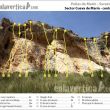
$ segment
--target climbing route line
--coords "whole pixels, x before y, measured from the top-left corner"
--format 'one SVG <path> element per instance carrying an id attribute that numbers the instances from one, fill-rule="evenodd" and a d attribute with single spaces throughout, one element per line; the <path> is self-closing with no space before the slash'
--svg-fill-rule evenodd
<path id="1" fill-rule="evenodd" d="M 13 34 L 13 37 L 15 37 L 15 32 L 14 31 L 16 23 L 14 21 L 12 28 L 13 26 L 12 30 Z"/>
<path id="2" fill-rule="evenodd" d="M 105 42 L 107 51 L 109 52 L 109 50 L 107 46 L 108 40 L 108 32 L 105 36 Z"/>
<path id="3" fill-rule="evenodd" d="M 28 25 L 24 24 L 24 31 L 25 39 L 26 51 L 26 55 L 23 57 L 26 57 L 26 66 L 27 64 L 26 69 L 25 77 L 29 77 L 28 76 L 29 73 L 27 67 L 28 69 L 28 64 L 27 66 L 28 62 L 28 47 L 27 42 L 28 42 L 27 38 L 26 27 Z M 33 38 L 32 25 L 32 21 L 29 21 L 29 27 L 30 25 L 29 30 L 31 35 L 31 39 L 30 39 L 32 42 Z"/>
<path id="4" fill-rule="evenodd" d="M 45 35 L 48 45 L 49 45 L 49 41 L 47 35 L 47 33 L 45 28 L 45 24 L 43 22 L 42 24 Z"/>
<path id="5" fill-rule="evenodd" d="M 49 56 L 49 49 L 48 48 L 46 49 L 45 61 L 44 61 L 44 79 L 46 77 L 46 55 Z M 48 45 L 51 45 L 49 44 L 49 41 L 47 36 L 47 33 L 45 29 L 45 24 L 44 23 L 41 23 L 42 26 L 43 26 L 44 34 L 45 34 L 45 37 L 48 44 Z M 48 77 L 50 77 L 49 69 L 48 69 Z M 50 60 L 47 58 L 47 60 Z M 47 61 L 48 62 L 48 61 Z M 47 64 L 48 64 L 48 63 Z"/>
<path id="6" fill-rule="evenodd" d="M 54 51 L 55 64 L 55 72 L 54 77 L 55 77 L 59 76 L 57 74 L 57 68 L 56 70 L 57 66 L 57 62 L 56 64 L 57 60 L 57 54 L 56 50 L 57 46 L 56 48 L 57 44 L 55 41 L 55 47 L 53 47 Z M 53 36 L 53 40 L 57 40 L 57 35 L 58 29 L 54 29 Z"/>
<path id="7" fill-rule="evenodd" d="M 29 21 L 30 26 L 30 30 L 31 38 L 31 42 L 33 40 L 33 36 L 32 27 L 33 22 L 31 21 Z"/>
<path id="8" fill-rule="evenodd" d="M 28 64 L 28 52 L 27 51 L 28 48 L 27 49 L 26 24 L 24 24 L 25 45 L 26 45 L 26 65 Z M 28 77 L 28 71 L 27 68 L 26 69 L 25 77 Z M 26 67 L 28 67 L 26 66 Z"/>
<path id="9" fill-rule="evenodd" d="M 19 38 L 20 38 L 21 32 L 20 31 L 21 29 L 20 28 L 21 24 L 19 22 L 18 26 L 19 30 L 18 31 Z"/>
<path id="10" fill-rule="evenodd" d="M 65 35 L 67 31 L 68 30 L 64 30 L 63 36 L 64 44 L 64 51 L 67 56 L 67 47 L 66 42 Z M 69 69 L 68 68 L 68 64 L 66 64 L 66 77 L 68 77 L 68 73 Z M 65 59 L 66 59 L 65 57 L 64 62 L 66 62 Z"/>
<path id="11" fill-rule="evenodd" d="M 7 77 L 10 77 L 10 70 L 11 66 L 10 68 L 11 65 L 10 65 L 12 61 L 14 56 L 13 55 L 13 51 L 11 51 L 8 62 L 9 62 L 9 68 Z M 16 23 L 13 23 L 13 27 L 12 25 L 13 29 L 12 27 L 13 36 L 15 39 L 15 34 L 14 30 Z M 15 44 L 14 45 L 15 47 Z"/>
<path id="12" fill-rule="evenodd" d="M 18 31 L 18 36 L 20 39 L 21 31 L 20 33 L 21 29 L 21 26 L 20 28 L 21 24 L 19 22 L 18 26 L 19 30 Z M 19 78 L 20 77 L 22 76 L 22 69 L 20 68 Z M 22 56 L 22 60 L 25 60 L 23 58 Z M 21 44 L 21 48 L 22 50 L 22 46 Z M 23 49 L 22 52 L 23 54 Z"/>
<path id="13" fill-rule="evenodd" d="M 92 63 L 89 55 L 87 43 L 87 38 L 84 38 L 84 42 L 86 50 L 87 56 L 89 61 L 89 65 L 90 69 L 89 68 L 91 75 L 91 77 L 95 76 L 93 74 L 92 67 Z"/>
<path id="14" fill-rule="evenodd" d="M 9 58 L 6 64 L 6 67 L 9 63 L 9 68 L 7 74 L 8 72 L 7 77 L 8 77 L 12 76 L 10 74 L 10 65 L 12 61 L 13 57 L 12 54 L 13 56 L 12 50 L 9 56 Z M 17 23 L 13 23 L 12 27 L 13 37 L 15 37 L 14 29 L 16 24 Z M 3 70 L 2 77 L 5 77 L 5 71 L 4 73 L 5 68 L 4 66 Z M 15 46 L 15 45 L 14 44 L 14 46 Z M 8 64 L 7 65 L 7 63 L 8 63 Z"/>
<path id="15" fill-rule="evenodd" d="M 95 38 L 93 38 L 94 45 L 96 50 L 98 51 L 97 46 L 97 39 Z M 101 78 L 103 78 L 103 73 L 101 69 L 100 68 L 101 74 Z M 101 68 L 101 62 L 99 57 L 98 56 L 99 60 L 99 64 Z"/>
<path id="16" fill-rule="evenodd" d="M 105 36 L 105 44 L 107 52 L 110 52 L 110 51 L 107 46 L 108 40 L 108 36 L 109 38 L 108 33 L 106 33 Z M 108 56 L 107 59 L 108 60 L 109 60 Z"/>

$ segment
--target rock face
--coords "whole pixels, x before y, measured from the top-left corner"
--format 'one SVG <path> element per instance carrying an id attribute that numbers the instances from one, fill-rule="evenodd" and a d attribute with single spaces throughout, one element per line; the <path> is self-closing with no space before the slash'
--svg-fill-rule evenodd
<path id="1" fill-rule="evenodd" d="M 56 71 L 62 73 L 70 73 L 68 74 L 77 73 L 82 74 L 85 72 L 90 72 L 90 73 L 96 70 L 105 70 L 109 72 L 110 72 L 110 33 L 104 33 L 99 36 L 101 37 L 93 38 L 82 38 L 77 35 L 70 30 L 66 30 L 63 28 L 58 28 L 50 26 L 47 24 L 42 23 L 38 21 L 39 22 L 31 21 L 27 21 L 25 24 L 17 25 L 5 18 L 1 20 L 0 31 L 0 71 L 1 73 L 6 72 L 6 73 L 21 72 L 21 73 L 38 71 L 38 70 L 45 71 Z"/>

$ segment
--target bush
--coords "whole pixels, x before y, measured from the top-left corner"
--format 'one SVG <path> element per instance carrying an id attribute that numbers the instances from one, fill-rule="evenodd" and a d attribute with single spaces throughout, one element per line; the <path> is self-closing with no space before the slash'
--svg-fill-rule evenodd
<path id="1" fill-rule="evenodd" d="M 45 72 L 47 76 L 45 79 L 44 76 L 44 71 L 39 71 L 37 72 L 29 73 L 29 76 L 27 77 L 25 77 L 25 75 L 20 76 L 22 77 L 18 77 L 19 73 L 13 73 L 10 78 L 6 77 L 4 77 L 4 78 L 0 76 L 0 93 L 54 93 L 59 92 L 63 93 L 67 92 L 78 93 L 83 93 L 106 92 L 110 92 L 109 87 L 110 89 L 110 74 L 108 72 L 104 71 L 103 72 L 104 76 L 105 77 L 101 78 L 101 71 L 96 71 L 92 74 L 94 74 L 94 77 L 91 77 L 90 73 L 85 73 L 82 75 L 76 74 L 74 73 L 69 75 L 68 78 L 67 78 L 65 74 L 61 74 L 57 72 L 58 77 L 54 77 L 55 73 L 55 71 L 47 71 Z M 100 86 L 101 82 L 104 86 L 103 92 L 102 90 L 101 92 Z M 51 77 L 48 77 L 48 73 L 49 75 L 50 73 Z"/>

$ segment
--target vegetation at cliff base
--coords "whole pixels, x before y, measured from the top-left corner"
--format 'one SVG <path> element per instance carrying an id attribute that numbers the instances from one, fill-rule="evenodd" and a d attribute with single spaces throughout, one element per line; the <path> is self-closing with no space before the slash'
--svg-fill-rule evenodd
<path id="1" fill-rule="evenodd" d="M 40 72 L 30 73 L 29 72 L 29 76 L 27 78 L 23 75 L 20 77 L 18 77 L 19 73 L 14 73 L 9 77 L 4 77 L 4 78 L 0 76 L 0 93 L 98 93 L 109 93 L 110 91 L 110 74 L 108 72 L 104 71 L 103 72 L 104 75 L 102 79 L 101 76 L 101 72 L 99 71 L 94 72 L 94 77 L 90 77 L 92 76 L 88 73 L 84 73 L 83 76 L 78 74 L 72 74 L 67 77 L 69 78 L 66 78 L 64 74 L 59 74 L 58 72 L 58 77 L 54 77 L 55 72 L 51 72 L 51 77 L 49 77 L 43 78 L 44 72 Z M 48 71 L 47 74 L 48 76 Z"/>

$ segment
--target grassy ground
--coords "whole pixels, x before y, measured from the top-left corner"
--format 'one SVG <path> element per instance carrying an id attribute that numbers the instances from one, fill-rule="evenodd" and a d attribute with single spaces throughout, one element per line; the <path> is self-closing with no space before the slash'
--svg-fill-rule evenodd
<path id="1" fill-rule="evenodd" d="M 85 74 L 82 76 L 78 74 L 71 74 L 67 79 L 64 74 L 58 74 L 58 77 L 55 78 L 54 76 L 54 72 L 51 72 L 51 76 L 50 78 L 48 77 L 44 78 L 43 76 L 44 72 L 29 73 L 29 76 L 27 78 L 23 76 L 21 78 L 19 77 L 18 76 L 19 73 L 13 73 L 10 78 L 6 77 L 4 77 L 4 78 L 0 76 L 0 93 L 98 93 L 110 93 L 110 74 L 104 71 L 103 72 L 104 76 L 105 77 L 101 78 L 101 73 L 100 71 L 96 71 L 95 73 L 94 71 L 94 77 L 91 77 L 91 75 L 87 73 L 83 73 Z"/>

